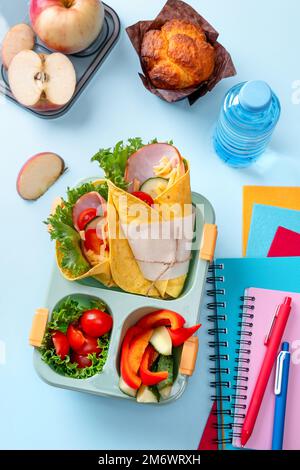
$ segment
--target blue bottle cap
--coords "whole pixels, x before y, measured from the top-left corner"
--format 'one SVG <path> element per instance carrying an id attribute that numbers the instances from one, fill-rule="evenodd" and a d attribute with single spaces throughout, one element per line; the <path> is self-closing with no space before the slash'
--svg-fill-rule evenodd
<path id="1" fill-rule="evenodd" d="M 248 81 L 241 89 L 239 95 L 239 99 L 241 106 L 250 111 L 255 112 L 260 112 L 266 110 L 270 106 L 272 99 L 272 90 L 266 82 L 262 81 Z"/>

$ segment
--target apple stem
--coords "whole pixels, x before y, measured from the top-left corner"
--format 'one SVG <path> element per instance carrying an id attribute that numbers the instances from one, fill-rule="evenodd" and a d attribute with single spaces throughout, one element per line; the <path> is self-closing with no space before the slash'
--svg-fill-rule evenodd
<path id="1" fill-rule="evenodd" d="M 63 3 L 66 8 L 69 8 L 73 6 L 74 2 L 74 0 L 63 0 Z"/>

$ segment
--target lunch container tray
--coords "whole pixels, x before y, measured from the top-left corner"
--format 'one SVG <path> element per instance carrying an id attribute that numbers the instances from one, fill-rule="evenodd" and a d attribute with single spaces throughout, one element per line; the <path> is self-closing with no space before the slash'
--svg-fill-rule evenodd
<path id="1" fill-rule="evenodd" d="M 107 360 L 101 373 L 87 379 L 74 379 L 59 374 L 49 367 L 42 359 L 39 350 L 35 348 L 33 357 L 35 369 L 40 377 L 47 383 L 54 386 L 93 394 L 102 396 L 136 400 L 122 393 L 118 386 L 120 376 L 119 372 L 120 352 L 122 341 L 127 330 L 146 314 L 159 309 L 168 309 L 180 313 L 186 320 L 186 326 L 191 326 L 199 322 L 201 301 L 205 286 L 209 261 L 213 258 L 216 239 L 210 240 L 211 228 L 216 228 L 214 211 L 209 201 L 199 194 L 192 192 L 192 197 L 196 215 L 196 240 L 186 282 L 182 293 L 179 298 L 165 300 L 127 293 L 118 288 L 108 288 L 91 278 L 76 282 L 66 281 L 55 264 L 44 308 L 48 309 L 51 317 L 51 312 L 61 301 L 70 296 L 83 300 L 93 298 L 101 299 L 106 303 L 108 310 L 113 317 L 113 326 Z M 178 372 L 170 397 L 160 403 L 168 403 L 180 397 L 184 391 L 189 377 Z M 177 366 L 179 366 L 181 349 L 176 348 Z M 212 251 L 207 258 L 204 253 Z"/>
<path id="2" fill-rule="evenodd" d="M 95 74 L 118 40 L 120 33 L 120 20 L 116 12 L 109 6 L 103 3 L 105 14 L 103 27 L 100 34 L 93 44 L 83 51 L 73 55 L 67 55 L 75 67 L 77 82 L 75 92 L 70 102 L 60 109 L 51 111 L 44 111 L 31 109 L 24 106 L 15 99 L 10 89 L 8 82 L 7 72 L 4 67 L 0 58 L 1 75 L 0 86 L 0 93 L 5 96 L 24 109 L 39 117 L 47 119 L 53 119 L 63 116 L 73 105 L 89 82 Z M 13 18 L 6 18 L 10 27 L 20 22 L 25 22 L 30 23 L 27 11 L 29 8 L 27 2 L 23 2 L 27 10 L 22 13 L 18 9 L 13 9 L 17 16 Z M 45 47 L 38 37 L 36 37 L 35 51 L 41 53 L 48 53 L 55 52 Z"/>

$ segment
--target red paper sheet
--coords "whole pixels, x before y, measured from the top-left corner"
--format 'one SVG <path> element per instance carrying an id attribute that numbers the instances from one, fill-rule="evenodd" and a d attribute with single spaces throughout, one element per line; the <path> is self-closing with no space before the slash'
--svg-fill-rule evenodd
<path id="1" fill-rule="evenodd" d="M 283 227 L 279 227 L 277 231 L 269 251 L 268 257 L 289 257 L 300 256 L 300 234 L 289 230 Z"/>
<path id="2" fill-rule="evenodd" d="M 218 434 L 217 436 L 217 431 L 215 427 L 216 421 L 217 423 L 217 418 L 215 414 L 217 410 L 217 405 L 216 401 L 213 405 L 213 406 L 206 424 L 201 440 L 199 444 L 198 450 L 218 450 L 217 440 Z"/>

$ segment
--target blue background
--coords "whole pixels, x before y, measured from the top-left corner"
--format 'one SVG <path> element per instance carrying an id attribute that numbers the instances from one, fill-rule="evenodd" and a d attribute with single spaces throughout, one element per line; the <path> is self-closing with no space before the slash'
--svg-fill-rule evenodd
<path id="1" fill-rule="evenodd" d="M 100 398 L 49 387 L 36 376 L 32 364 L 32 352 L 27 343 L 28 333 L 35 308 L 43 304 L 53 263 L 53 248 L 42 222 L 47 216 L 52 200 L 80 178 L 98 174 L 97 166 L 88 161 L 99 147 L 112 146 L 117 140 L 139 135 L 146 140 L 156 137 L 163 140 L 172 138 L 184 155 L 190 159 L 192 168 L 192 188 L 207 197 L 215 208 L 220 234 L 217 249 L 217 256 L 241 256 L 242 186 L 246 184 L 299 185 L 300 167 L 299 137 L 300 125 L 300 104 L 292 104 L 293 83 L 300 79 L 298 54 L 300 5 L 298 0 L 273 0 L 271 9 L 269 0 L 245 2 L 241 0 L 190 0 L 191 4 L 220 31 L 220 40 L 232 54 L 238 73 L 236 77 L 224 81 L 191 108 L 187 102 L 167 104 L 146 91 L 138 77 L 139 65 L 137 57 L 123 29 L 119 43 L 73 108 L 65 117 L 54 121 L 43 121 L 5 100 L 0 100 L 0 154 L 1 194 L 0 203 L 1 225 L 0 239 L 1 253 L 0 339 L 6 345 L 6 361 L 0 367 L 0 447 L 4 449 L 78 449 L 161 449 L 196 449 L 209 412 L 209 377 L 205 334 L 207 330 L 204 308 L 202 314 L 203 327 L 200 337 L 200 352 L 196 371 L 183 397 L 174 404 L 161 408 L 141 407 L 126 401 Z M 248 170 L 239 171 L 228 168 L 214 155 L 211 144 L 211 135 L 224 94 L 231 85 L 248 79 L 265 79 L 277 91 L 283 106 L 282 117 L 270 149 L 260 162 Z M 35 203 L 27 203 L 19 198 L 15 189 L 16 176 L 21 166 L 28 157 L 41 151 L 55 151 L 66 160 L 69 170 L 46 195 Z M 164 0 L 154 0 L 150 2 L 110 0 L 110 4 L 119 13 L 123 27 L 142 19 L 152 19 L 164 4 Z M 4 16 L 26 0 L 0 1 L 0 32 L 3 37 L 5 26 Z"/>

